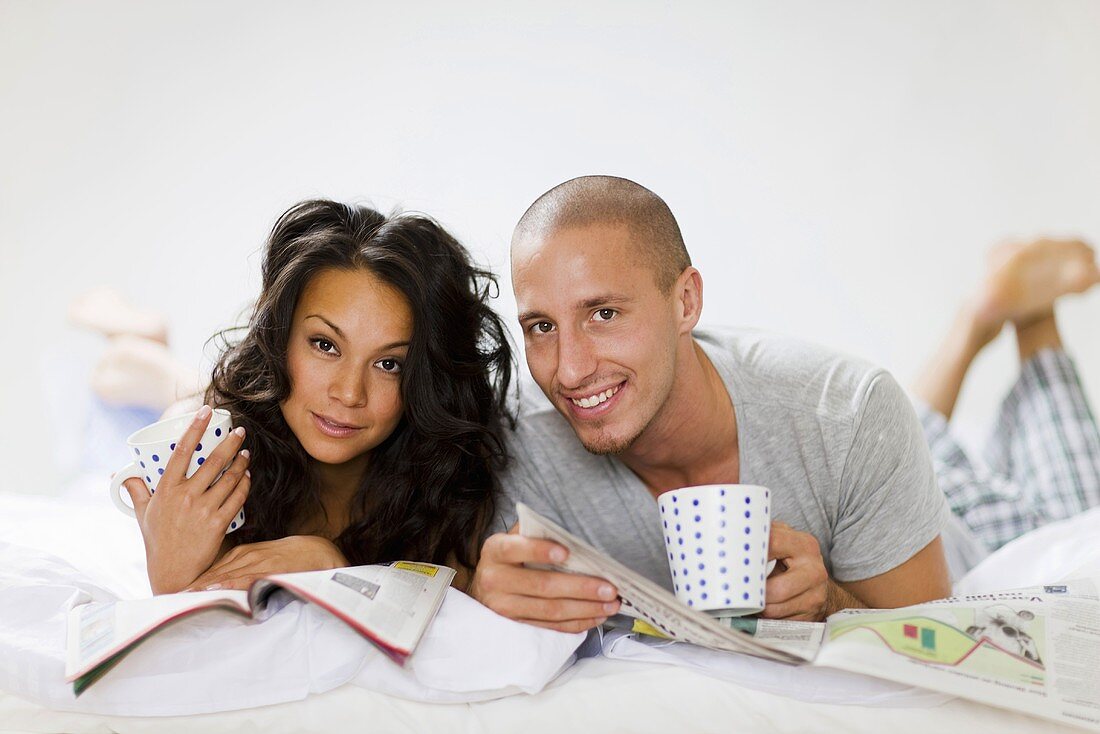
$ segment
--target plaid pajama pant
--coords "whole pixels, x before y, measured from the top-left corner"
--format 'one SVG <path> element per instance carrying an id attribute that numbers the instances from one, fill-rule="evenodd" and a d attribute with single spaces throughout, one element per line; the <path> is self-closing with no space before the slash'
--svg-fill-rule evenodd
<path id="1" fill-rule="evenodd" d="M 1100 505 L 1100 434 L 1072 360 L 1061 350 L 1043 350 L 1022 366 L 1019 378 L 1004 400 L 981 463 L 972 461 L 954 439 L 943 416 L 924 405 L 916 405 L 930 447 L 937 479 L 950 507 L 987 553 L 1031 530 Z"/>

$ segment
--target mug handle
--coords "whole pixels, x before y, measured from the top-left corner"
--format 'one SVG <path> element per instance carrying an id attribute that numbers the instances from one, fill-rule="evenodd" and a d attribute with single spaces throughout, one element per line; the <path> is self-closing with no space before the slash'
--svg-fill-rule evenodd
<path id="1" fill-rule="evenodd" d="M 132 462 L 117 472 L 112 479 L 109 491 L 111 499 L 117 509 L 125 514 L 136 518 L 135 510 L 121 499 L 120 492 L 123 482 L 130 478 L 142 478 L 144 474 L 137 464 Z"/>

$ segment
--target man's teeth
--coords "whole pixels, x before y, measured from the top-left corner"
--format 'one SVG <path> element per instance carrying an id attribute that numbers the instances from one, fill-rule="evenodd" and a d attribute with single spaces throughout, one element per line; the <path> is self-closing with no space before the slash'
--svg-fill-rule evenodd
<path id="1" fill-rule="evenodd" d="M 570 399 L 574 404 L 583 408 L 590 408 L 604 402 L 612 396 L 618 391 L 619 387 L 615 387 L 591 396 L 579 399 Z"/>

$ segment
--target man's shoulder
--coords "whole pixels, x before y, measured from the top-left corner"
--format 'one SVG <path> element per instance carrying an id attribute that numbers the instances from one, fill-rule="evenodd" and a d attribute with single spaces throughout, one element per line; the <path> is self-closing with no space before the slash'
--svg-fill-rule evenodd
<path id="1" fill-rule="evenodd" d="M 709 328 L 696 331 L 694 335 L 740 403 L 764 403 L 778 407 L 811 412 L 819 416 L 844 421 L 855 419 L 873 385 L 884 378 L 891 379 L 885 369 L 871 362 L 807 340 L 755 329 L 735 328 Z"/>
<path id="2" fill-rule="evenodd" d="M 521 384 L 514 429 L 507 432 L 510 454 L 521 456 L 540 464 L 574 464 L 589 458 L 595 460 L 599 458 L 586 451 L 567 421 L 533 383 L 526 382 Z"/>

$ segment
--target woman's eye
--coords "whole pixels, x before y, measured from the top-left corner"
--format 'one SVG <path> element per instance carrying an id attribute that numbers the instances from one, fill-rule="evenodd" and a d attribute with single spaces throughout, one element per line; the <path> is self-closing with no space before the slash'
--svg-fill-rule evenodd
<path id="1" fill-rule="evenodd" d="M 597 320 L 606 321 L 611 320 L 615 316 L 616 312 L 615 309 L 605 308 L 603 309 L 599 309 L 595 314 Z"/>
<path id="2" fill-rule="evenodd" d="M 318 350 L 327 353 L 332 353 L 335 349 L 335 344 L 325 338 L 313 338 L 311 341 Z"/>
<path id="3" fill-rule="evenodd" d="M 401 372 L 401 363 L 395 359 L 382 359 L 377 362 L 376 365 L 385 372 L 392 373 L 397 373 Z"/>

